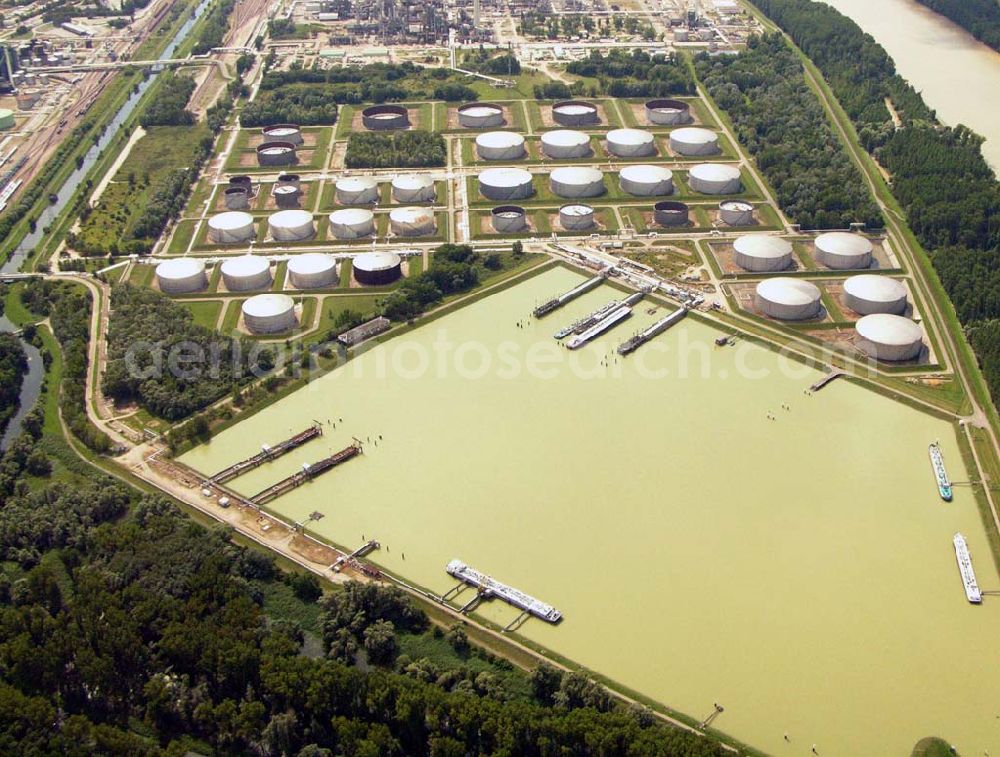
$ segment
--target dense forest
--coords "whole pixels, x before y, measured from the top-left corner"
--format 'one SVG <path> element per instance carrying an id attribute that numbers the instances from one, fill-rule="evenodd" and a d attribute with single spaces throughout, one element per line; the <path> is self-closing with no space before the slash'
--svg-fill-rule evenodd
<path id="1" fill-rule="evenodd" d="M 189 310 L 151 289 L 121 285 L 112 290 L 112 308 L 114 313 L 107 336 L 108 362 L 102 388 L 106 395 L 117 400 L 134 400 L 154 415 L 170 420 L 181 419 L 223 397 L 253 378 L 253 373 L 273 368 L 273 357 L 269 352 L 255 351 L 243 340 L 220 337 L 217 333 L 195 323 Z"/>
<path id="2" fill-rule="evenodd" d="M 629 51 L 618 49 L 603 55 L 597 50 L 592 50 L 588 57 L 568 64 L 567 72 L 577 76 L 597 79 L 599 83 L 599 94 L 615 97 L 663 97 L 673 95 L 693 94 L 695 90 L 694 79 L 684 61 L 675 55 L 651 55 L 639 49 Z"/>
<path id="3" fill-rule="evenodd" d="M 750 37 L 746 51 L 737 56 L 699 55 L 695 63 L 697 74 L 719 106 L 727 113 L 734 126 L 737 139 L 747 148 L 774 189 L 779 203 L 786 214 L 805 229 L 848 228 L 851 222 L 862 222 L 871 227 L 881 227 L 884 222 L 861 176 L 827 122 L 822 106 L 805 81 L 800 61 L 781 35 L 776 33 L 762 37 Z"/>
<path id="4" fill-rule="evenodd" d="M 979 40 L 995 50 L 1000 51 L 1000 4 L 995 0 L 917 0 L 923 5 L 946 17 L 966 30 Z"/>
<path id="5" fill-rule="evenodd" d="M 392 133 L 364 132 L 351 133 L 348 140 L 345 157 L 345 165 L 349 168 L 409 168 L 445 166 L 447 159 L 447 148 L 443 137 L 438 134 L 420 130 Z"/>
<path id="6" fill-rule="evenodd" d="M 500 77 L 515 76 L 521 73 L 521 65 L 514 53 L 503 53 L 497 56 L 493 50 L 488 51 L 480 47 L 478 50 L 467 52 L 462 64 L 471 69 L 486 74 Z"/>
<path id="7" fill-rule="evenodd" d="M 144 129 L 153 126 L 188 125 L 194 123 L 194 115 L 186 109 L 188 101 L 196 86 L 194 80 L 189 77 L 165 71 L 161 76 L 156 96 L 148 105 L 140 118 L 140 123 Z"/>
<path id="8" fill-rule="evenodd" d="M 919 95 L 895 73 L 893 62 L 883 48 L 849 19 L 827 5 L 806 0 L 757 0 L 757 6 L 778 23 L 816 64 L 854 122 L 862 141 L 891 176 L 891 190 L 905 211 L 909 225 L 927 250 L 979 357 L 994 400 L 1000 400 L 1000 236 L 1000 185 L 982 155 L 980 137 L 963 126 L 943 127 Z M 889 96 L 903 118 L 903 128 L 895 129 L 883 102 Z"/>
<path id="9" fill-rule="evenodd" d="M 293 122 L 302 125 L 331 124 L 336 120 L 337 104 L 379 103 L 424 100 L 472 101 L 478 98 L 477 93 L 464 84 L 465 76 L 442 68 L 424 68 L 408 62 L 400 64 L 372 64 L 360 67 L 321 69 L 317 67 L 305 68 L 294 65 L 288 70 L 268 70 L 262 80 L 260 89 L 254 101 L 246 105 L 241 114 L 241 123 L 245 126 L 262 126 L 274 123 Z"/>
<path id="10" fill-rule="evenodd" d="M 17 412 L 19 405 L 19 396 L 23 378 L 27 371 L 27 359 L 18 339 L 10 333 L 0 332 L 0 436 L 2 436 L 11 419 Z"/>

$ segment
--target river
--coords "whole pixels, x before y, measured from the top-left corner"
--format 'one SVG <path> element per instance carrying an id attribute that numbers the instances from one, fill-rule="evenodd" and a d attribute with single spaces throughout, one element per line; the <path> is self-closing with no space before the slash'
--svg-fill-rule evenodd
<path id="1" fill-rule="evenodd" d="M 82 164 L 74 170 L 56 193 L 57 199 L 46 207 L 38 219 L 35 231 L 27 234 L 10 257 L 0 268 L 0 275 L 9 275 L 17 272 L 28 255 L 45 238 L 45 228 L 55 221 L 99 158 L 101 153 L 113 140 L 121 127 L 133 112 L 141 97 L 159 74 L 153 73 L 139 84 L 138 89 L 132 93 L 109 124 L 99 139 L 86 153 Z M 21 420 L 32 408 L 40 393 L 44 372 L 40 354 L 36 348 L 22 340 L 21 344 L 27 354 L 29 370 L 24 379 L 20 394 L 20 408 L 0 441 L 0 452 L 6 449 L 18 434 Z M 191 16 L 180 28 L 161 54 L 162 59 L 169 59 L 209 5 L 211 0 L 202 0 Z M 14 332 L 17 327 L 4 316 L 0 316 L 0 331 Z"/>
<path id="2" fill-rule="evenodd" d="M 1000 167 L 1000 64 L 1000 54 L 976 40 L 957 25 L 912 0 L 824 0 L 830 5 L 851 18 L 878 41 L 895 61 L 897 71 L 919 91 L 943 123 L 950 125 L 965 124 L 986 138 L 982 152 L 995 171 Z"/>
<path id="3" fill-rule="evenodd" d="M 269 504 L 290 521 L 306 521 L 320 536 L 353 549 L 369 537 L 383 543 L 370 559 L 421 586 L 442 594 L 455 584 L 443 568 L 455 557 L 550 604 L 565 614 L 558 627 L 531 619 L 519 634 L 632 689 L 702 719 L 716 701 L 726 707 L 716 726 L 770 754 L 809 755 L 814 742 L 820 755 L 905 755 L 926 735 L 946 736 L 964 754 L 1000 753 L 996 709 L 1000 687 L 994 659 L 1000 603 L 989 596 L 979 608 L 966 603 L 951 541 L 956 530 L 967 536 L 982 587 L 992 589 L 999 580 L 972 490 L 960 485 L 951 504 L 940 501 L 928 458 L 928 443 L 939 438 L 953 479 L 968 481 L 953 426 L 848 382 L 835 382 L 812 396 L 803 392 L 820 374 L 746 341 L 719 349 L 716 330 L 691 317 L 625 359 L 606 358 L 614 346 L 657 316 L 642 302 L 630 321 L 576 354 L 554 346 L 553 331 L 620 294 L 603 285 L 540 321 L 528 316 L 533 306 L 581 281 L 577 273 L 556 268 L 389 341 L 223 432 L 181 459 L 208 475 L 320 420 L 323 437 L 230 482 L 248 496 L 360 437 L 366 453 Z M 517 613 L 494 601 L 477 612 L 503 626 Z"/>

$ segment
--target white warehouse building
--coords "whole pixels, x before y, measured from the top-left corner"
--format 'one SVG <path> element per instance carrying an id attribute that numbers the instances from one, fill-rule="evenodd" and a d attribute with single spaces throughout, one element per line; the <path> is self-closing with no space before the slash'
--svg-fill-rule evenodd
<path id="1" fill-rule="evenodd" d="M 742 236 L 736 239 L 733 244 L 735 263 L 745 270 L 751 272 L 771 272 L 784 270 L 789 267 L 792 261 L 792 246 L 790 242 L 780 237 L 767 235 L 754 234 Z"/>
<path id="2" fill-rule="evenodd" d="M 858 338 L 857 346 L 862 351 L 874 359 L 896 362 L 915 359 L 919 356 L 923 348 L 923 332 L 919 325 L 909 319 L 899 315 L 883 313 L 878 313 L 864 316 L 856 323 L 855 328 Z"/>
<path id="3" fill-rule="evenodd" d="M 755 307 L 762 313 L 776 319 L 794 321 L 812 318 L 819 314 L 821 307 L 821 293 L 816 285 L 804 280 L 786 277 L 766 279 L 757 285 L 755 295 Z"/>
<path id="4" fill-rule="evenodd" d="M 898 280 L 889 277 L 870 274 L 863 274 L 849 277 L 843 285 L 844 302 L 850 309 L 861 315 L 869 315 L 879 313 L 901 314 L 906 310 L 908 299 L 906 287 Z"/>
<path id="5" fill-rule="evenodd" d="M 564 198 L 572 198 L 593 197 L 603 194 L 605 190 L 603 174 L 600 170 L 590 167 L 562 167 L 554 170 L 550 176 L 550 185 L 553 192 L 557 195 Z"/>
<path id="6" fill-rule="evenodd" d="M 297 321 L 294 302 L 291 297 L 283 294 L 266 293 L 251 297 L 243 303 L 242 308 L 244 324 L 249 331 L 256 334 L 266 334 L 283 332 L 295 328 Z"/>

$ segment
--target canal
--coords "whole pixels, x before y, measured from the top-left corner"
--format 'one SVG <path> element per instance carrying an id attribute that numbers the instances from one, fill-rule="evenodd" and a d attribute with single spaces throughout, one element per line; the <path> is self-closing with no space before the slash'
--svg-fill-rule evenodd
<path id="1" fill-rule="evenodd" d="M 928 458 L 928 443 L 940 439 L 953 480 L 967 481 L 954 427 L 844 380 L 807 396 L 819 373 L 748 342 L 716 348 L 717 331 L 691 317 L 625 359 L 614 359 L 614 346 L 666 312 L 640 304 L 631 320 L 575 354 L 554 346 L 553 331 L 620 294 L 604 285 L 539 322 L 528 315 L 533 306 L 581 281 L 579 275 L 560 267 L 390 340 L 222 433 L 181 460 L 208 475 L 319 420 L 325 435 L 229 484 L 247 496 L 360 438 L 366 453 L 269 505 L 292 522 L 323 514 L 309 525 L 320 536 L 352 549 L 371 537 L 383 543 L 373 561 L 416 584 L 442 594 L 455 584 L 444 568 L 455 557 L 558 608 L 566 619 L 556 627 L 532 619 L 520 631 L 524 638 L 699 720 L 718 702 L 725 707 L 717 728 L 770 753 L 831 755 L 908 754 L 918 739 L 933 734 L 948 738 L 964 754 L 1000 753 L 996 712 L 1000 683 L 994 660 L 1000 600 L 970 607 L 965 598 L 951 542 L 956 530 L 967 536 L 981 585 L 992 590 L 999 580 L 970 487 L 958 486 L 951 505 L 939 500 Z M 503 625 L 517 613 L 496 602 L 482 606 L 481 616 Z"/>
<path id="2" fill-rule="evenodd" d="M 16 273 L 29 255 L 43 240 L 46 234 L 45 229 L 56 220 L 105 149 L 116 136 L 120 128 L 134 111 L 142 96 L 155 80 L 158 74 L 153 72 L 132 93 L 116 114 L 96 143 L 86 152 L 82 164 L 74 170 L 56 193 L 56 201 L 46 207 L 37 221 L 35 231 L 28 233 L 5 263 L 0 268 L 0 275 Z M 39 350 L 22 339 L 21 344 L 28 357 L 28 372 L 23 380 L 20 396 L 20 407 L 0 440 L 0 451 L 6 450 L 19 433 L 22 419 L 32 409 L 40 394 L 44 371 Z M 210 4 L 210 0 L 203 0 L 195 9 L 190 18 L 183 23 L 159 57 L 169 59 Z M 18 328 L 4 316 L 0 316 L 0 331 L 13 332 Z"/>
<path id="3" fill-rule="evenodd" d="M 945 18 L 912 0 L 823 0 L 851 18 L 882 45 L 894 60 L 898 72 L 918 90 L 943 123 L 953 126 L 962 123 L 985 137 L 984 155 L 995 171 L 1000 167 L 1000 97 L 1000 55 Z"/>

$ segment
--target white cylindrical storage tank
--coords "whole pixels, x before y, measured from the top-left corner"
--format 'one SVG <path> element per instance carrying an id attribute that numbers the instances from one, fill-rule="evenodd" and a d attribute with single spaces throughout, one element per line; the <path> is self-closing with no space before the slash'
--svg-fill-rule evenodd
<path id="1" fill-rule="evenodd" d="M 248 330 L 257 334 L 279 333 L 295 328 L 297 324 L 294 301 L 289 295 L 268 293 L 251 297 L 242 304 L 242 311 L 245 325 Z"/>
<path id="2" fill-rule="evenodd" d="M 561 207 L 559 211 L 559 221 L 560 225 L 564 230 L 575 231 L 581 231 L 588 230 L 594 227 L 595 223 L 595 216 L 593 207 L 583 204 L 569 204 Z"/>
<path id="3" fill-rule="evenodd" d="M 298 289 L 313 289 L 334 286 L 338 280 L 335 257 L 325 253 L 308 253 L 293 257 L 288 261 L 287 271 L 290 283 Z"/>
<path id="4" fill-rule="evenodd" d="M 631 128 L 610 130 L 606 137 L 607 149 L 609 153 L 617 157 L 630 158 L 651 156 L 656 153 L 654 138 L 652 134 L 644 130 Z"/>
<path id="5" fill-rule="evenodd" d="M 623 167 L 619 173 L 619 184 L 622 190 L 634 196 L 653 196 L 668 195 L 673 192 L 673 185 L 672 172 L 664 167 L 655 165 L 635 165 Z"/>
<path id="6" fill-rule="evenodd" d="M 872 245 L 870 241 L 859 234 L 847 232 L 831 232 L 818 235 L 815 240 L 816 257 L 817 261 L 834 270 L 861 269 L 870 267 L 872 258 Z"/>
<path id="7" fill-rule="evenodd" d="M 692 120 L 690 114 L 690 105 L 683 101 L 672 99 L 658 99 L 649 101 L 645 105 L 646 116 L 649 123 L 659 125 L 672 125 L 688 123 Z"/>
<path id="8" fill-rule="evenodd" d="M 741 226 L 752 225 L 754 221 L 753 212 L 754 209 L 752 204 L 748 202 L 737 200 L 728 200 L 720 203 L 719 208 L 719 216 L 721 221 L 731 226 Z"/>
<path id="9" fill-rule="evenodd" d="M 355 256 L 352 267 L 354 278 L 363 285 L 374 286 L 384 285 L 393 282 L 401 276 L 401 258 L 397 254 L 389 252 L 374 252 Z"/>
<path id="10" fill-rule="evenodd" d="M 246 255 L 224 260 L 221 266 L 222 277 L 227 290 L 234 292 L 264 288 L 271 285 L 272 280 L 269 261 L 263 257 L 252 255 Z"/>
<path id="11" fill-rule="evenodd" d="M 564 198 L 594 197 L 604 193 L 603 173 L 598 169 L 590 167 L 574 167 L 557 168 L 550 174 L 550 182 L 551 190 L 557 195 Z"/>
<path id="12" fill-rule="evenodd" d="M 738 237 L 733 244 L 734 250 L 734 259 L 737 265 L 749 272 L 772 272 L 786 269 L 791 265 L 793 248 L 790 242 L 778 236 L 773 236 L 756 234 Z"/>
<path id="13" fill-rule="evenodd" d="M 232 244 L 250 241 L 254 236 L 254 217 L 248 213 L 237 211 L 228 211 L 216 215 L 210 218 L 208 222 L 209 231 L 208 236 L 210 241 L 220 244 Z"/>
<path id="14" fill-rule="evenodd" d="M 741 189 L 741 176 L 738 167 L 722 164 L 705 163 L 693 166 L 689 172 L 688 182 L 691 190 L 705 194 L 731 194 L 738 193 Z"/>
<path id="15" fill-rule="evenodd" d="M 425 207 L 407 207 L 394 209 L 390 213 L 390 229 L 396 235 L 409 237 L 430 235 L 436 232 L 436 223 L 433 211 Z"/>
<path id="16" fill-rule="evenodd" d="M 801 320 L 815 317 L 821 311 L 821 294 L 817 286 L 805 280 L 785 277 L 777 277 L 760 282 L 756 287 L 755 304 L 758 310 L 768 316 L 782 320 Z"/>
<path id="17" fill-rule="evenodd" d="M 673 31 L 673 38 L 675 42 L 689 42 L 689 30 L 686 28 L 675 28 Z"/>
<path id="18" fill-rule="evenodd" d="M 436 191 L 434 179 L 427 175 L 418 175 L 413 174 L 398 176 L 391 181 L 393 199 L 401 203 L 415 203 L 434 202 L 436 198 Z"/>
<path id="19" fill-rule="evenodd" d="M 521 135 L 511 132 L 488 132 L 477 136 L 475 141 L 477 154 L 480 159 L 490 161 L 503 161 L 520 159 L 526 156 L 525 141 Z"/>
<path id="20" fill-rule="evenodd" d="M 373 212 L 365 208 L 346 208 L 332 212 L 329 216 L 329 223 L 330 231 L 336 239 L 346 240 L 356 239 L 372 235 L 375 229 Z"/>
<path id="21" fill-rule="evenodd" d="M 526 218 L 526 212 L 524 208 L 516 205 L 504 205 L 492 209 L 491 214 L 491 221 L 493 229 L 499 233 L 514 233 L 526 230 L 528 226 Z"/>
<path id="22" fill-rule="evenodd" d="M 914 321 L 899 315 L 878 313 L 864 316 L 856 322 L 855 329 L 859 339 L 857 345 L 860 350 L 875 359 L 895 362 L 916 359 L 923 349 L 923 334 L 921 329 Z"/>
<path id="23" fill-rule="evenodd" d="M 379 197 L 377 181 L 370 177 L 358 176 L 360 177 L 344 177 L 336 181 L 336 199 L 340 204 L 349 205 L 360 205 L 377 203 Z"/>
<path id="24" fill-rule="evenodd" d="M 573 130 L 561 129 L 543 133 L 541 137 L 541 151 L 548 157 L 559 160 L 585 157 L 591 155 L 590 138 L 586 133 Z"/>
<path id="25" fill-rule="evenodd" d="M 504 114 L 502 106 L 489 103 L 471 103 L 458 107 L 458 120 L 461 127 L 468 128 L 495 128 L 504 124 Z"/>
<path id="26" fill-rule="evenodd" d="M 533 193 L 532 175 L 526 170 L 515 168 L 496 168 L 486 170 L 479 174 L 478 179 L 480 193 L 487 199 L 506 201 L 530 197 Z"/>
<path id="27" fill-rule="evenodd" d="M 685 127 L 671 132 L 669 136 L 669 143 L 671 150 L 680 155 L 687 156 L 698 156 L 714 154 L 719 152 L 718 136 L 712 130 L 696 127 Z"/>
<path id="28" fill-rule="evenodd" d="M 183 294 L 202 290 L 207 286 L 208 282 L 205 270 L 205 263 L 201 260 L 192 257 L 166 260 L 158 264 L 155 271 L 157 281 L 160 291 L 167 294 Z"/>
<path id="29" fill-rule="evenodd" d="M 280 211 L 271 215 L 268 220 L 270 236 L 277 241 L 299 241 L 311 238 L 316 233 L 312 215 L 309 211 L 292 209 Z"/>
<path id="30" fill-rule="evenodd" d="M 564 126 L 580 126 L 596 124 L 600 121 L 596 106 L 586 102 L 578 101 L 564 101 L 555 103 L 552 107 L 552 117 L 555 123 Z"/>
<path id="31" fill-rule="evenodd" d="M 864 274 L 849 277 L 844 284 L 844 303 L 852 310 L 861 315 L 867 315 L 879 313 L 902 314 L 907 306 L 907 292 L 905 286 L 898 280 L 885 276 Z"/>
<path id="32" fill-rule="evenodd" d="M 262 132 L 265 141 L 272 141 L 287 142 L 297 146 L 303 144 L 303 139 L 301 130 L 297 125 L 289 124 L 275 124 L 275 125 L 263 127 Z"/>

